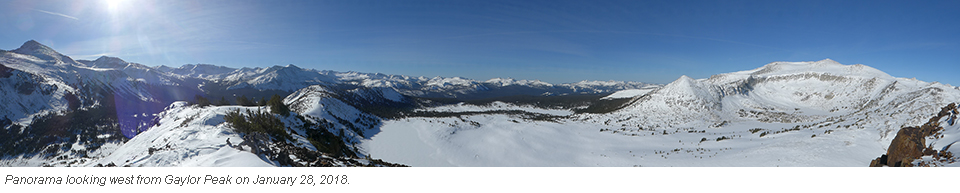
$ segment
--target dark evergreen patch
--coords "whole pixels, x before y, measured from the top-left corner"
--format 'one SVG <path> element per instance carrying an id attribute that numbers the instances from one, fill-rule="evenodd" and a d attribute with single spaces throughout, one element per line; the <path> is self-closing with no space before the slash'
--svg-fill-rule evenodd
<path id="1" fill-rule="evenodd" d="M 329 153 L 336 157 L 349 156 L 356 156 L 343 141 L 342 138 L 328 131 L 329 129 L 334 128 L 334 124 L 324 119 L 319 119 L 317 125 L 307 120 L 302 116 L 295 116 L 305 124 L 300 127 L 306 132 L 306 137 L 317 150 L 321 152 Z"/>
<path id="2" fill-rule="evenodd" d="M 206 98 L 200 95 L 196 95 L 194 101 L 195 99 L 195 104 L 201 107 L 208 106 L 210 106 L 212 103 Z"/>
<path id="3" fill-rule="evenodd" d="M 267 134 L 274 138 L 286 140 L 292 140 L 292 138 L 286 130 L 285 125 L 279 118 L 272 114 L 261 111 L 249 111 L 243 112 L 236 110 L 237 111 L 230 112 L 225 115 L 225 121 L 231 124 L 235 128 L 237 132 L 246 135 L 257 133 Z"/>
<path id="4" fill-rule="evenodd" d="M 218 103 L 215 103 L 215 105 L 220 106 L 230 105 L 231 103 L 227 100 L 226 99 L 226 98 L 221 96 L 221 99 L 216 102 Z"/>
<path id="5" fill-rule="evenodd" d="M 277 114 L 284 116 L 289 116 L 290 112 L 290 110 L 288 106 L 282 102 L 284 100 L 278 95 L 273 95 L 269 101 L 265 102 L 262 103 L 265 105 L 269 105 L 271 109 L 271 111 Z"/>
<path id="6" fill-rule="evenodd" d="M 237 104 L 243 106 L 256 106 L 256 105 L 253 101 L 246 97 L 246 95 L 242 95 L 236 98 L 236 100 Z"/>

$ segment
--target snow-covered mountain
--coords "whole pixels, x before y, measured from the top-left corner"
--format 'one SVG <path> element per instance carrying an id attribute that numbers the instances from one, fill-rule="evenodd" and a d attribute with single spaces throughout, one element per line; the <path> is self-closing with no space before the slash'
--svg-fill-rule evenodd
<path id="1" fill-rule="evenodd" d="M 101 158 L 77 165 L 86 166 L 277 166 L 391 166 L 391 164 L 369 159 L 353 145 L 363 138 L 364 132 L 368 135 L 376 134 L 379 123 L 369 115 L 355 110 L 336 99 L 326 97 L 307 89 L 299 92 L 291 102 L 300 105 L 296 112 L 288 116 L 277 116 L 291 138 L 287 139 L 272 138 L 263 140 L 238 132 L 234 125 L 225 121 L 231 112 L 258 111 L 271 111 L 260 107 L 226 106 L 213 106 L 205 107 L 191 106 L 184 102 L 175 102 L 159 115 L 160 119 L 156 125 L 120 146 L 110 154 Z M 348 155 L 336 155 L 325 148 L 332 147 L 327 144 L 338 144 Z M 335 114 L 323 109 L 337 110 Z M 323 141 L 332 138 L 339 141 Z"/>
<path id="2" fill-rule="evenodd" d="M 93 108 L 115 108 L 118 114 L 122 130 L 127 137 L 131 137 L 143 129 L 143 125 L 151 119 L 150 115 L 158 112 L 173 101 L 189 99 L 203 92 L 195 87 L 200 82 L 196 80 L 168 74 L 140 64 L 127 62 L 118 58 L 102 57 L 94 61 L 76 61 L 34 41 L 28 41 L 12 52 L 4 52 L 0 59 L 0 63 L 17 76 L 5 77 L 5 82 L 19 92 L 2 92 L 9 100 L 2 115 L 22 125 L 26 125 L 39 116 L 50 114 L 59 114 L 70 110 Z"/>
<path id="3" fill-rule="evenodd" d="M 161 119 L 182 116 L 169 114 L 165 108 L 176 101 L 194 101 L 196 96 L 205 96 L 213 99 L 230 97 L 229 103 L 233 103 L 233 98 L 242 95 L 263 99 L 273 94 L 296 96 L 317 95 L 304 93 L 301 89 L 316 89 L 324 85 L 334 98 L 300 97 L 323 105 L 304 115 L 311 120 L 327 120 L 340 129 L 349 128 L 349 132 L 340 132 L 342 141 L 353 144 L 364 138 L 367 129 L 374 127 L 379 118 L 366 112 L 373 111 L 383 115 L 411 108 L 419 102 L 405 96 L 455 97 L 470 93 L 489 92 L 484 83 L 462 78 L 430 78 L 370 73 L 323 71 L 300 68 L 294 65 L 238 69 L 204 64 L 186 65 L 176 68 L 161 66 L 153 67 L 125 61 L 119 58 L 105 56 L 92 60 L 75 60 L 33 40 L 12 51 L 0 50 L 0 105 L 0 125 L 4 130 L 4 158 L 6 165 L 81 165 L 85 163 L 105 163 L 93 160 L 109 154 L 116 148 L 123 149 L 127 139 L 161 125 Z M 647 84 L 627 82 L 588 85 L 566 93 L 537 84 L 523 84 L 529 80 L 507 86 L 527 89 L 528 93 L 540 94 L 544 93 L 571 94 L 585 89 L 591 92 L 613 92 L 618 87 Z M 492 96 L 527 94 L 508 90 L 498 92 Z M 304 104 L 295 100 L 289 100 L 299 110 L 315 104 Z M 348 114 L 343 111 L 352 108 L 358 112 Z M 44 162 L 53 158 L 69 161 Z M 78 156 L 84 159 L 65 159 Z M 348 151 L 363 152 L 355 148 Z M 389 110 L 381 110 L 387 105 Z"/>
<path id="4" fill-rule="evenodd" d="M 187 65 L 177 68 L 162 66 L 157 67 L 158 70 L 182 76 L 207 80 L 212 83 L 204 88 L 228 90 L 249 89 L 261 91 L 268 90 L 276 90 L 288 93 L 312 85 L 320 84 L 329 86 L 340 85 L 391 88 L 405 95 L 421 97 L 455 98 L 470 99 L 517 95 L 553 95 L 610 93 L 626 89 L 639 89 L 645 87 L 656 87 L 660 85 L 636 82 L 618 81 L 583 81 L 575 83 L 552 84 L 536 80 L 521 80 L 496 78 L 485 81 L 480 81 L 458 77 L 416 77 L 400 75 L 389 75 L 377 73 L 322 71 L 301 68 L 294 65 L 276 66 L 265 68 L 240 68 L 240 69 L 202 64 L 196 65 Z"/>
<path id="5" fill-rule="evenodd" d="M 865 65 L 844 65 L 830 59 L 812 62 L 774 62 L 752 70 L 720 74 L 702 80 L 683 76 L 666 85 L 618 81 L 585 81 L 561 84 L 504 78 L 481 81 L 458 77 L 424 77 L 306 69 L 291 65 L 262 68 L 234 68 L 204 64 L 190 64 L 175 68 L 164 66 L 152 67 L 105 56 L 92 61 L 72 59 L 34 41 L 29 41 L 15 51 L 0 51 L 0 153 L 0 165 L 22 166 L 397 166 L 391 162 L 416 166 L 866 166 L 887 148 L 900 128 L 924 124 L 946 104 L 960 100 L 960 87 L 895 77 Z M 945 127 L 941 137 L 927 140 L 931 145 L 948 151 L 954 118 L 936 120 Z M 929 157 L 914 164 L 937 162 Z"/>
<path id="6" fill-rule="evenodd" d="M 726 123 L 753 121 L 789 123 L 813 121 L 830 117 L 865 116 L 871 119 L 849 124 L 853 126 L 862 127 L 888 122 L 890 117 L 902 121 L 889 127 L 875 128 L 888 132 L 903 126 L 921 124 L 925 116 L 960 96 L 956 87 L 935 83 L 929 83 L 913 79 L 895 78 L 879 70 L 863 65 L 843 65 L 829 59 L 815 62 L 775 62 L 753 70 L 715 75 L 707 79 L 695 80 L 685 76 L 661 88 L 652 91 L 645 95 L 636 97 L 625 107 L 608 115 L 584 115 L 627 125 L 641 125 L 647 128 L 669 128 L 704 127 Z"/>
<path id="7" fill-rule="evenodd" d="M 843 65 L 829 59 L 815 62 L 775 62 L 753 70 L 721 74 L 698 80 L 683 76 L 671 83 L 625 101 L 610 112 L 564 114 L 548 113 L 550 109 L 518 109 L 523 112 L 496 110 L 517 108 L 494 103 L 486 107 L 453 106 L 428 108 L 420 110 L 445 113 L 449 116 L 425 116 L 386 121 L 380 134 L 364 143 L 369 152 L 381 158 L 415 166 L 867 166 L 873 158 L 883 153 L 900 127 L 921 125 L 943 106 L 960 98 L 960 89 L 947 85 L 893 77 L 866 65 Z M 398 144 L 412 144 L 401 148 L 394 148 Z"/>
<path id="8" fill-rule="evenodd" d="M 69 65 L 78 63 L 71 58 L 57 52 L 51 48 L 39 43 L 39 42 L 32 40 L 26 42 L 20 47 L 12 51 L 12 53 L 20 54 L 26 56 L 30 56 L 34 57 L 29 59 L 35 62 L 42 62 L 49 65 Z"/>

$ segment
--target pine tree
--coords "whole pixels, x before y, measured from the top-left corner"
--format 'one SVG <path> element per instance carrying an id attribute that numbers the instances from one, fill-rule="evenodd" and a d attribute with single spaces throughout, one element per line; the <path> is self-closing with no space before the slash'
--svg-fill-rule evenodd
<path id="1" fill-rule="evenodd" d="M 196 104 L 201 107 L 207 106 L 211 105 L 211 102 L 206 98 L 200 95 L 195 95 L 195 104 Z"/>
<path id="2" fill-rule="evenodd" d="M 224 98 L 226 97 L 221 97 L 221 98 L 217 103 L 218 106 L 221 106 L 230 105 L 230 102 L 229 101 Z"/>
<path id="3" fill-rule="evenodd" d="M 236 99 L 237 103 L 237 104 L 243 106 L 255 106 L 255 103 L 248 98 L 244 95 L 242 95 Z"/>
<path id="4" fill-rule="evenodd" d="M 270 107 L 272 112 L 283 116 L 289 116 L 289 108 L 287 105 L 283 104 L 282 99 L 279 95 L 273 95 L 270 100 L 266 102 Z"/>

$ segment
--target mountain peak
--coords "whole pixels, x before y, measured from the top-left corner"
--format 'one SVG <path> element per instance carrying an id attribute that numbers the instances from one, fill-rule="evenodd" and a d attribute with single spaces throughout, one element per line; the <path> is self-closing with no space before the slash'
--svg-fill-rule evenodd
<path id="1" fill-rule="evenodd" d="M 45 46 L 37 41 L 33 40 L 28 40 L 30 41 L 26 41 L 21 47 L 30 46 Z"/>
<path id="2" fill-rule="evenodd" d="M 67 56 L 61 54 L 49 47 L 38 42 L 34 40 L 30 40 L 26 42 L 20 47 L 12 52 L 25 55 L 30 55 L 38 58 L 44 60 L 50 61 L 54 63 L 58 63 L 79 64 L 71 58 Z"/>
<path id="3" fill-rule="evenodd" d="M 828 58 L 821 60 L 814 63 L 821 64 L 826 64 L 839 65 L 843 65 L 841 64 L 840 63 Z"/>
<path id="4" fill-rule="evenodd" d="M 21 45 L 22 46 L 17 49 L 14 50 L 14 52 L 23 54 L 27 54 L 31 52 L 41 51 L 42 50 L 46 50 L 53 51 L 52 49 L 34 40 L 30 40 Z"/>
<path id="5" fill-rule="evenodd" d="M 38 42 L 32 39 L 27 41 L 23 44 L 25 45 L 30 44 L 34 44 L 43 45 Z"/>
<path id="6" fill-rule="evenodd" d="M 102 56 L 93 61 L 95 62 L 99 61 L 104 62 L 111 62 L 120 63 L 124 63 L 127 62 L 119 58 L 115 57 L 106 56 Z"/>
<path id="7" fill-rule="evenodd" d="M 674 81 L 668 84 L 663 87 L 667 90 L 687 90 L 697 86 L 695 83 L 697 81 L 685 75 L 683 75 Z"/>
<path id="8" fill-rule="evenodd" d="M 117 57 L 102 56 L 90 63 L 91 68 L 92 67 L 101 68 L 121 68 L 125 67 L 131 63 L 129 63 Z"/>
<path id="9" fill-rule="evenodd" d="M 730 74 L 744 74 L 758 76 L 774 76 L 804 73 L 824 73 L 845 76 L 876 77 L 885 78 L 891 78 L 890 76 L 883 72 L 873 68 L 862 65 L 845 65 L 830 59 L 826 59 L 818 61 L 798 62 L 776 62 L 770 63 L 754 70 L 737 72 Z"/>
<path id="10" fill-rule="evenodd" d="M 692 78 L 685 75 L 681 75 L 681 77 L 680 77 L 672 83 L 671 84 L 675 83 L 684 85 L 688 85 L 694 82 L 696 80 Z"/>

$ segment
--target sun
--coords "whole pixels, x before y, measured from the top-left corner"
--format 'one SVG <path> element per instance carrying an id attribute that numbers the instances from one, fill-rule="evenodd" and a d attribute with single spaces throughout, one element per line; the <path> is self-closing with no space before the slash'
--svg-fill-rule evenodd
<path id="1" fill-rule="evenodd" d="M 129 2 L 128 0 L 103 0 L 107 7 L 107 10 L 112 14 L 116 14 L 125 8 Z"/>

